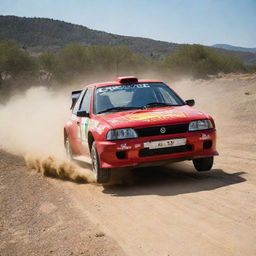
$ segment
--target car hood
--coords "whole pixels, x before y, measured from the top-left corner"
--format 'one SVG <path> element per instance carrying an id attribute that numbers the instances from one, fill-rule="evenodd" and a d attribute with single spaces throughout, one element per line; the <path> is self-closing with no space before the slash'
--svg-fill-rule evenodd
<path id="1" fill-rule="evenodd" d="M 102 119 L 114 128 L 137 127 L 149 126 L 160 125 L 168 125 L 182 123 L 186 123 L 193 120 L 203 119 L 210 118 L 210 116 L 189 106 L 185 105 L 183 106 L 174 107 L 154 108 L 145 109 L 141 110 L 125 111 L 108 114 L 102 115 L 99 117 Z"/>

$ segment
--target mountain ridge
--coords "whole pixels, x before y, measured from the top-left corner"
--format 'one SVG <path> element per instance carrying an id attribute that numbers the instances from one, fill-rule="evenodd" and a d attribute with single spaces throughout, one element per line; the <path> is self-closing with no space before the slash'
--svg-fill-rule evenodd
<path id="1" fill-rule="evenodd" d="M 161 58 L 169 54 L 177 52 L 182 44 L 180 44 L 140 37 L 124 36 L 91 29 L 85 26 L 79 25 L 57 20 L 46 18 L 30 18 L 7 15 L 0 15 L 0 42 L 5 42 L 10 40 L 14 40 L 21 46 L 29 52 L 33 54 L 38 54 L 46 52 L 55 52 L 68 44 L 77 42 L 87 46 L 98 45 L 107 45 L 111 46 L 122 45 L 126 45 L 133 51 L 148 57 Z M 256 53 L 228 50 L 221 48 L 211 47 L 218 53 L 226 55 L 235 55 L 247 64 L 256 64 Z"/>
<path id="2" fill-rule="evenodd" d="M 256 48 L 251 48 L 238 46 L 234 46 L 229 44 L 215 44 L 210 47 L 219 48 L 220 48 L 233 51 L 237 51 L 248 52 L 256 53 Z"/>
<path id="3" fill-rule="evenodd" d="M 26 18 L 15 16 L 6 16 L 0 15 L 0 35 L 1 41 L 11 40 L 15 40 L 22 46 L 32 52 L 49 51 L 54 51 L 70 43 L 78 42 L 88 46 L 93 45 L 107 45 L 114 46 L 122 44 L 127 45 L 132 50 L 138 53 L 159 57 L 164 54 L 166 50 L 172 51 L 176 51 L 178 47 L 178 44 L 145 38 L 128 36 L 121 36 L 101 31 L 90 29 L 88 27 L 57 20 L 46 18 Z M 146 50 L 144 49 L 146 44 Z"/>

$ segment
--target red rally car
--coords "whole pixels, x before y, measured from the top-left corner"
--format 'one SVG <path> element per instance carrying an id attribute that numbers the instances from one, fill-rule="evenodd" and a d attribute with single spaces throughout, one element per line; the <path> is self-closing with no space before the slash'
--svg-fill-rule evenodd
<path id="1" fill-rule="evenodd" d="M 84 161 L 91 161 L 93 173 L 98 183 L 104 183 L 109 181 L 112 168 L 143 165 L 148 164 L 159 164 L 187 160 L 193 160 L 194 167 L 199 171 L 206 171 L 211 169 L 213 164 L 213 157 L 218 154 L 216 150 L 216 131 L 214 122 L 211 116 L 192 108 L 194 100 L 183 101 L 172 89 L 161 81 L 139 80 L 135 77 L 120 77 L 114 81 L 89 85 L 82 90 L 72 92 L 72 114 L 64 129 L 64 141 L 67 154 L 69 158 Z"/>

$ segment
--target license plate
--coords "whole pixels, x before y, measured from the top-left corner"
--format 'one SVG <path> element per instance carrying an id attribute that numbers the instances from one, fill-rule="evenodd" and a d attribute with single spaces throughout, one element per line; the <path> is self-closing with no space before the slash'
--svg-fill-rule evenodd
<path id="1" fill-rule="evenodd" d="M 160 148 L 173 147 L 186 145 L 186 138 L 177 138 L 175 139 L 163 140 L 157 141 L 145 142 L 144 144 L 144 148 L 155 149 Z"/>

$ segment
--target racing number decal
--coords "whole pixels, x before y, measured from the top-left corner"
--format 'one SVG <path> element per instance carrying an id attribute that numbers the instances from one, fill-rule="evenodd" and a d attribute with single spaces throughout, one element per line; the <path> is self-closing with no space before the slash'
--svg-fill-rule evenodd
<path id="1" fill-rule="evenodd" d="M 89 118 L 85 117 L 80 119 L 82 120 L 81 121 L 79 126 L 78 129 L 79 138 L 81 139 L 82 143 L 83 144 L 87 143 L 88 139 L 88 130 Z"/>

